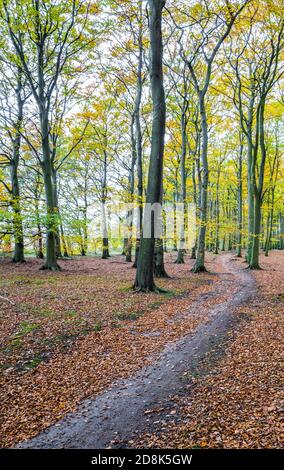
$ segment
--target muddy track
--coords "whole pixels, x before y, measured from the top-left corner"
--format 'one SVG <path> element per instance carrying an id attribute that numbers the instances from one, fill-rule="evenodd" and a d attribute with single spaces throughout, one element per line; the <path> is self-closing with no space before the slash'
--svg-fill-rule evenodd
<path id="1" fill-rule="evenodd" d="M 92 448 L 123 447 L 125 442 L 137 434 L 153 431 L 161 421 L 166 421 L 173 418 L 169 411 L 173 408 L 172 396 L 188 394 L 186 378 L 202 371 L 202 364 L 205 357 L 212 356 L 214 362 L 218 359 L 225 348 L 228 338 L 228 332 L 236 328 L 241 318 L 233 313 L 235 308 L 247 301 L 254 293 L 254 280 L 250 273 L 233 260 L 231 255 L 222 255 L 223 272 L 221 276 L 221 281 L 213 295 L 216 299 L 215 306 L 206 312 L 210 319 L 204 324 L 200 325 L 193 333 L 185 336 L 175 343 L 169 343 L 154 363 L 142 369 L 130 379 L 117 382 L 109 389 L 92 399 L 83 400 L 75 413 L 71 413 L 54 425 L 44 431 L 34 438 L 19 444 L 17 448 Z M 188 311 L 178 315 L 175 321 L 182 321 L 183 316 L 194 314 L 194 310 L 201 309 L 207 298 L 200 298 Z M 229 290 L 231 286 L 237 286 L 237 290 L 225 303 L 218 302 L 218 297 Z"/>

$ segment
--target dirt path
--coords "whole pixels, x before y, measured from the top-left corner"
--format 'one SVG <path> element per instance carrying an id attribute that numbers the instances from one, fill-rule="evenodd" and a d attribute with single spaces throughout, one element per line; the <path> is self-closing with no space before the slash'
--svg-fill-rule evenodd
<path id="1" fill-rule="evenodd" d="M 76 413 L 72 413 L 34 438 L 17 445 L 21 448 L 90 448 L 123 447 L 123 443 L 137 434 L 154 430 L 155 424 L 174 418 L 168 411 L 172 406 L 171 397 L 184 394 L 187 389 L 188 378 L 198 372 L 202 371 L 202 360 L 210 354 L 215 361 L 222 352 L 228 338 L 228 332 L 237 326 L 239 320 L 238 316 L 233 314 L 234 308 L 247 301 L 254 292 L 254 281 L 250 273 L 233 261 L 231 254 L 222 255 L 223 272 L 221 282 L 213 294 L 216 301 L 214 307 L 210 309 L 208 322 L 198 327 L 193 334 L 187 335 L 175 343 L 168 344 L 157 361 L 141 370 L 129 380 L 120 381 L 94 399 L 89 399 L 82 402 Z M 185 315 L 192 315 L 196 310 L 200 309 L 206 300 L 203 296 L 188 311 L 177 316 L 173 321 L 182 321 Z M 237 290 L 225 303 L 218 303 L 218 297 L 231 290 L 233 286 L 237 286 Z"/>

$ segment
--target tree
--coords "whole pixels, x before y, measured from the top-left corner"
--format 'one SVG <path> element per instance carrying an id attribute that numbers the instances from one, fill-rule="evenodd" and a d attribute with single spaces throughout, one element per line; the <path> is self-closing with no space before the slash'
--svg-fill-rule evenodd
<path id="1" fill-rule="evenodd" d="M 184 27 L 176 22 L 176 27 L 181 32 L 179 40 L 181 57 L 187 65 L 190 72 L 198 99 L 201 122 L 201 162 L 202 166 L 201 173 L 201 184 L 200 205 L 199 209 L 200 217 L 200 222 L 196 260 L 193 270 L 195 273 L 206 271 L 205 264 L 205 248 L 207 217 L 208 185 L 209 179 L 208 150 L 208 120 L 206 106 L 206 97 L 209 89 L 212 73 L 212 68 L 216 57 L 223 43 L 229 35 L 236 20 L 247 4 L 250 0 L 245 0 L 240 7 L 234 8 L 234 5 L 229 2 L 225 2 L 220 11 L 216 11 L 214 4 L 211 9 L 206 1 L 197 10 L 197 16 L 189 14 L 189 20 L 198 28 L 196 37 L 193 36 L 195 42 L 193 50 L 187 41 L 184 45 L 184 37 L 188 24 Z M 191 31 L 189 31 L 189 36 L 192 37 Z M 195 5 L 191 8 L 194 10 Z"/>
<path id="2" fill-rule="evenodd" d="M 2 136 L 1 141 L 3 152 L 1 156 L 1 165 L 8 165 L 10 170 L 10 188 L 6 185 L 10 198 L 10 202 L 13 212 L 13 224 L 14 246 L 13 262 L 24 262 L 24 238 L 22 216 L 20 187 L 18 173 L 20 158 L 20 151 L 22 136 L 23 119 L 24 105 L 28 98 L 29 94 L 27 93 L 25 81 L 20 67 L 16 66 L 13 68 L 14 76 L 9 77 L 9 72 L 5 66 L 3 72 L 1 104 L 0 116 Z"/>
<path id="3" fill-rule="evenodd" d="M 151 58 L 150 72 L 152 93 L 153 113 L 150 163 L 149 170 L 146 200 L 146 204 L 150 204 L 161 203 L 163 168 L 164 144 L 165 134 L 166 112 L 165 96 L 163 78 L 163 52 L 162 29 L 162 13 L 166 2 L 163 0 L 149 0 L 150 14 L 149 24 L 150 36 Z M 154 227 L 151 227 L 151 237 L 146 238 L 143 232 L 140 246 L 136 276 L 134 287 L 141 291 L 151 291 L 155 290 L 155 286 L 153 274 L 153 263 L 155 239 L 154 236 Z"/>
<path id="4" fill-rule="evenodd" d="M 261 228 L 261 216 L 263 200 L 266 192 L 264 185 L 265 170 L 267 158 L 267 151 L 265 127 L 266 107 L 269 96 L 275 85 L 281 78 L 284 71 L 283 66 L 279 61 L 284 45 L 284 23 L 281 13 L 268 5 L 265 19 L 263 19 L 263 10 L 260 11 L 260 18 L 251 23 L 249 31 L 244 32 L 245 39 L 240 51 L 237 51 L 230 59 L 230 64 L 234 71 L 236 81 L 234 102 L 239 112 L 239 117 L 242 130 L 247 140 L 247 172 L 249 208 L 248 213 L 248 225 L 249 235 L 247 261 L 251 269 L 259 269 L 259 255 Z M 258 48 L 264 31 L 266 31 L 261 50 Z"/>
<path id="5" fill-rule="evenodd" d="M 2 19 L 6 22 L 7 29 L 22 71 L 27 80 L 36 103 L 38 107 L 42 154 L 40 159 L 44 180 L 47 213 L 46 260 L 42 268 L 55 271 L 60 269 L 56 259 L 56 229 L 58 225 L 58 216 L 52 174 L 52 151 L 49 137 L 50 123 L 50 110 L 51 100 L 63 70 L 74 56 L 79 53 L 86 43 L 82 39 L 82 34 L 86 24 L 87 14 L 83 2 L 76 0 L 58 4 L 51 1 L 34 0 L 30 3 L 19 0 L 3 0 Z"/>

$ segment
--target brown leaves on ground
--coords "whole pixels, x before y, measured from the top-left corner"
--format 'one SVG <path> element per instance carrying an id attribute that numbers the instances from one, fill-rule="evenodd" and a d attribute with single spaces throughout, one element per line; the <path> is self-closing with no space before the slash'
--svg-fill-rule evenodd
<path id="1" fill-rule="evenodd" d="M 181 315 L 202 296 L 208 296 L 208 305 L 215 301 L 208 294 L 215 291 L 221 276 L 211 274 L 195 275 L 190 272 L 190 262 L 184 265 L 174 265 L 175 255 L 167 255 L 167 270 L 172 278 L 158 281 L 158 285 L 168 290 L 167 294 L 135 294 L 131 289 L 135 273 L 134 269 L 119 256 L 106 260 L 92 258 L 61 261 L 62 273 L 39 272 L 40 261 L 30 260 L 23 265 L 16 267 L 6 259 L 0 262 L 1 360 L 1 409 L 3 416 L 0 437 L 2 446 L 11 446 L 19 441 L 33 436 L 62 417 L 68 412 L 74 410 L 79 401 L 86 397 L 100 392 L 120 378 L 128 377 L 152 359 L 166 344 L 193 330 L 201 323 L 207 321 L 206 312 L 194 308 L 190 316 Z M 209 266 L 212 272 L 221 273 L 218 257 L 209 256 Z"/>
<path id="2" fill-rule="evenodd" d="M 173 404 L 175 408 L 178 403 L 181 408 L 181 423 L 169 425 L 167 430 L 153 435 L 141 436 L 135 444 L 139 447 L 173 448 L 281 448 L 284 443 L 284 404 L 283 381 L 284 341 L 284 252 L 271 252 L 268 258 L 261 256 L 262 270 L 253 272 L 257 282 L 257 296 L 237 311 L 236 315 L 243 315 L 244 320 L 232 343 L 228 348 L 225 356 L 217 366 L 207 364 L 208 374 L 199 378 L 190 385 L 188 397 Z"/>

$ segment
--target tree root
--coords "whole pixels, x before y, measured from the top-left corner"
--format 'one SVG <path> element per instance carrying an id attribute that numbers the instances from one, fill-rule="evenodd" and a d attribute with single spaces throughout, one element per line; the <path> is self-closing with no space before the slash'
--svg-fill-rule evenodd
<path id="1" fill-rule="evenodd" d="M 196 273 L 204 273 L 208 272 L 205 266 L 203 265 L 201 266 L 194 266 L 191 270 L 191 272 Z"/>
<path id="2" fill-rule="evenodd" d="M 51 265 L 45 264 L 40 267 L 40 270 L 49 270 L 54 272 L 59 271 L 63 270 L 62 269 L 58 264 L 56 265 Z"/>

